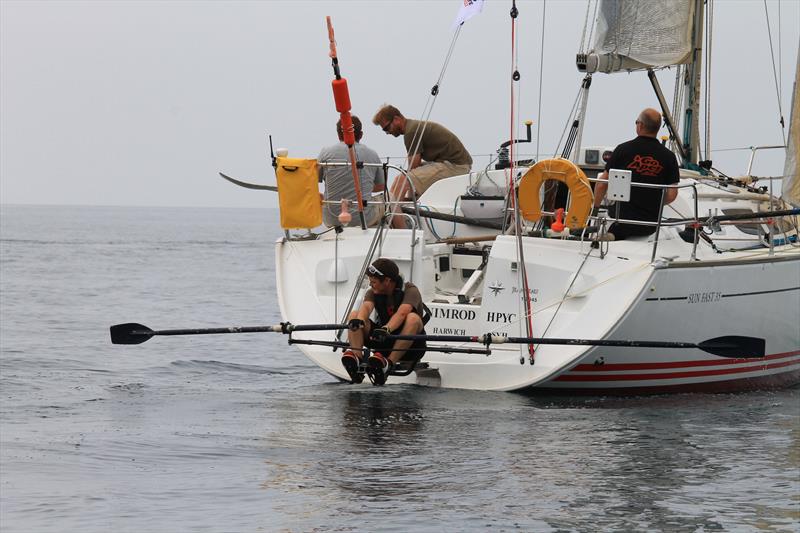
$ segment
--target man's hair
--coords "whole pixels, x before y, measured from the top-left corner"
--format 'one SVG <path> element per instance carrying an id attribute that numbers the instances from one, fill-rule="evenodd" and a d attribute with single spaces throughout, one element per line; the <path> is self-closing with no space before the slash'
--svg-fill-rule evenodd
<path id="1" fill-rule="evenodd" d="M 383 124 L 388 122 L 392 120 L 398 116 L 404 118 L 401 112 L 395 107 L 391 105 L 386 104 L 380 108 L 374 116 L 372 121 L 374 125 L 383 126 Z"/>
<path id="2" fill-rule="evenodd" d="M 393 280 L 398 286 L 402 287 L 403 279 L 400 275 L 398 267 L 393 261 L 385 258 L 379 258 L 373 262 L 371 266 L 375 268 L 384 275 L 381 276 L 370 274 L 368 270 L 368 275 L 372 277 L 376 277 L 380 279 L 388 278 Z"/>
<path id="3" fill-rule="evenodd" d="M 357 143 L 363 137 L 362 124 L 360 120 L 357 116 L 353 115 L 352 120 L 354 131 L 355 139 Z M 338 137 L 342 141 L 344 137 L 340 118 L 337 122 L 336 126 Z"/>
<path id="4" fill-rule="evenodd" d="M 661 126 L 661 114 L 654 109 L 648 108 L 641 112 L 638 118 L 645 132 L 651 134 L 657 134 Z"/>

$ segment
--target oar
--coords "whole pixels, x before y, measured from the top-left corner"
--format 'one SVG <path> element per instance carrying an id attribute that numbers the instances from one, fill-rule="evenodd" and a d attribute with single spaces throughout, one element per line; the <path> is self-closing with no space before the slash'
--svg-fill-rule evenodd
<path id="1" fill-rule="evenodd" d="M 169 336 L 174 335 L 193 335 L 237 333 L 274 332 L 287 334 L 296 331 L 307 331 L 338 330 L 347 329 L 347 324 L 318 324 L 296 325 L 286 322 L 280 324 L 268 326 L 238 326 L 218 328 L 153 330 L 141 324 L 135 323 L 129 323 L 114 325 L 110 327 L 111 340 L 113 344 L 140 344 L 157 335 Z"/>
<path id="2" fill-rule="evenodd" d="M 765 340 L 761 338 L 742 336 L 721 336 L 697 343 L 624 340 L 552 338 L 522 337 L 508 337 L 500 335 L 487 334 L 478 336 L 432 335 L 386 335 L 385 339 L 404 340 L 421 340 L 445 342 L 474 342 L 488 345 L 507 343 L 531 344 L 574 345 L 628 347 L 663 348 L 695 348 L 721 357 L 740 358 L 763 358 L 765 354 Z"/>
<path id="3" fill-rule="evenodd" d="M 219 175 L 230 182 L 242 187 L 251 189 L 260 190 L 266 190 L 276 192 L 278 190 L 277 186 L 265 185 L 250 183 L 239 180 L 226 175 L 219 171 Z"/>

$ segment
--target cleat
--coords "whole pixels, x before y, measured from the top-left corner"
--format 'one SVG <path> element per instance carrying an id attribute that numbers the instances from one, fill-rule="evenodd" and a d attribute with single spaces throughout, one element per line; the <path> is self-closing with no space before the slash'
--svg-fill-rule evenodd
<path id="1" fill-rule="evenodd" d="M 391 361 L 380 353 L 375 352 L 368 358 L 367 365 L 367 372 L 373 384 L 377 386 L 384 385 L 388 375 L 394 365 Z"/>
<path id="2" fill-rule="evenodd" d="M 358 384 L 363 381 L 364 375 L 360 370 L 360 359 L 350 350 L 348 350 L 343 353 L 341 360 L 343 365 L 351 379 L 351 383 Z"/>

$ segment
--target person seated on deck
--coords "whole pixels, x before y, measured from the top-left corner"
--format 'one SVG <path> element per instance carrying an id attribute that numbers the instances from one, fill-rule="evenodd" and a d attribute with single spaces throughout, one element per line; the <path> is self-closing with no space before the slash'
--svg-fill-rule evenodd
<path id="1" fill-rule="evenodd" d="M 391 105 L 383 105 L 373 117 L 373 124 L 379 126 L 387 134 L 396 137 L 403 135 L 405 147 L 408 155 L 408 176 L 411 180 L 418 197 L 434 183 L 440 179 L 469 173 L 473 161 L 469 153 L 457 136 L 445 127 L 435 122 L 406 119 L 397 108 Z M 406 175 L 400 174 L 394 180 L 390 192 L 390 201 L 403 201 L 411 199 L 411 188 L 406 179 Z M 405 222 L 401 216 L 394 216 L 392 223 L 392 227 L 405 228 Z"/>
<path id="2" fill-rule="evenodd" d="M 329 167 L 319 165 L 319 180 L 325 183 L 325 203 L 323 207 L 323 223 L 329 227 L 343 224 L 337 219 L 340 212 L 340 206 L 326 202 L 337 202 L 343 199 L 350 200 L 357 211 L 357 196 L 351 167 L 346 165 Z M 358 170 L 363 200 L 368 201 L 372 192 L 379 192 L 385 190 L 385 181 L 384 168 L 377 166 L 365 166 Z M 330 162 L 349 163 L 350 159 L 348 146 L 344 142 L 344 135 L 340 119 L 336 125 L 339 143 L 322 148 L 317 158 L 320 163 Z M 355 140 L 354 148 L 358 162 L 381 165 L 382 161 L 376 152 L 360 142 L 363 135 L 362 124 L 358 117 L 352 116 Z M 376 226 L 383 214 L 383 204 L 368 202 L 364 211 L 367 226 Z M 357 213 L 347 225 L 352 226 L 361 225 Z"/>
<path id="3" fill-rule="evenodd" d="M 424 334 L 424 307 L 419 289 L 413 283 L 404 283 L 397 265 L 389 259 L 379 258 L 368 267 L 367 274 L 370 286 L 358 311 L 351 312 L 348 324 L 348 340 L 351 348 L 346 350 L 342 357 L 342 363 L 350 376 L 353 383 L 360 383 L 363 379 L 363 375 L 359 370 L 363 355 L 362 349 L 365 345 L 373 350 L 366 363 L 368 373 L 376 385 L 382 385 L 395 364 L 404 359 L 418 360 L 425 351 L 425 340 L 388 340 L 382 337 L 387 334 L 406 335 Z M 377 313 L 377 322 L 369 319 L 374 309 Z"/>
<path id="4" fill-rule="evenodd" d="M 679 168 L 675 155 L 657 140 L 657 136 L 662 120 L 661 114 L 655 109 L 649 108 L 642 111 L 635 122 L 636 138 L 617 146 L 606 163 L 604 172 L 598 178 L 608 180 L 609 169 L 632 170 L 632 183 L 640 183 L 664 185 L 676 185 L 679 181 Z M 630 202 L 619 202 L 619 218 L 623 219 L 656 222 L 660 214 L 659 210 L 662 192 L 664 196 L 664 206 L 676 200 L 678 188 L 657 189 L 631 186 Z M 632 236 L 645 236 L 655 233 L 656 225 L 641 225 L 623 224 L 614 222 L 607 231 L 614 236 L 613 240 L 622 240 Z M 598 207 L 605 196 L 608 185 L 604 182 L 596 182 L 594 194 L 594 206 Z M 609 208 L 609 216 L 616 218 L 616 208 L 613 203 Z"/>

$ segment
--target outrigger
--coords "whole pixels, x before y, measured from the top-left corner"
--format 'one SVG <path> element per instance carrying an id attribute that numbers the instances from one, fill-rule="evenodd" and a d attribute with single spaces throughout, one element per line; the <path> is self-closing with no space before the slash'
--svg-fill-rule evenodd
<path id="1" fill-rule="evenodd" d="M 569 339 L 522 337 L 511 337 L 493 334 L 486 334 L 479 336 L 429 335 L 386 335 L 376 340 L 417 340 L 482 344 L 485 348 L 468 348 L 444 345 L 430 345 L 424 350 L 445 353 L 455 353 L 491 355 L 490 346 L 494 344 L 541 344 L 651 348 L 696 348 L 708 353 L 723 357 L 747 359 L 764 357 L 765 339 L 741 336 L 723 336 L 698 343 L 597 339 Z M 310 331 L 342 331 L 348 328 L 347 324 L 315 324 L 295 325 L 289 322 L 284 322 L 275 325 L 259 326 L 237 326 L 213 328 L 198 328 L 155 330 L 138 323 L 125 323 L 109 327 L 112 344 L 140 344 L 155 336 L 170 336 L 270 332 L 288 334 L 288 343 L 331 347 L 335 349 L 352 348 L 347 342 L 292 338 L 293 332 Z M 413 354 L 418 349 L 410 348 L 408 357 L 404 358 L 389 372 L 390 376 L 407 376 L 413 372 L 420 372 L 429 368 L 429 364 L 419 361 L 424 354 Z M 359 372 L 361 379 L 368 371 L 366 365 L 362 362 Z M 364 347 L 363 361 L 368 358 L 370 348 Z"/>

